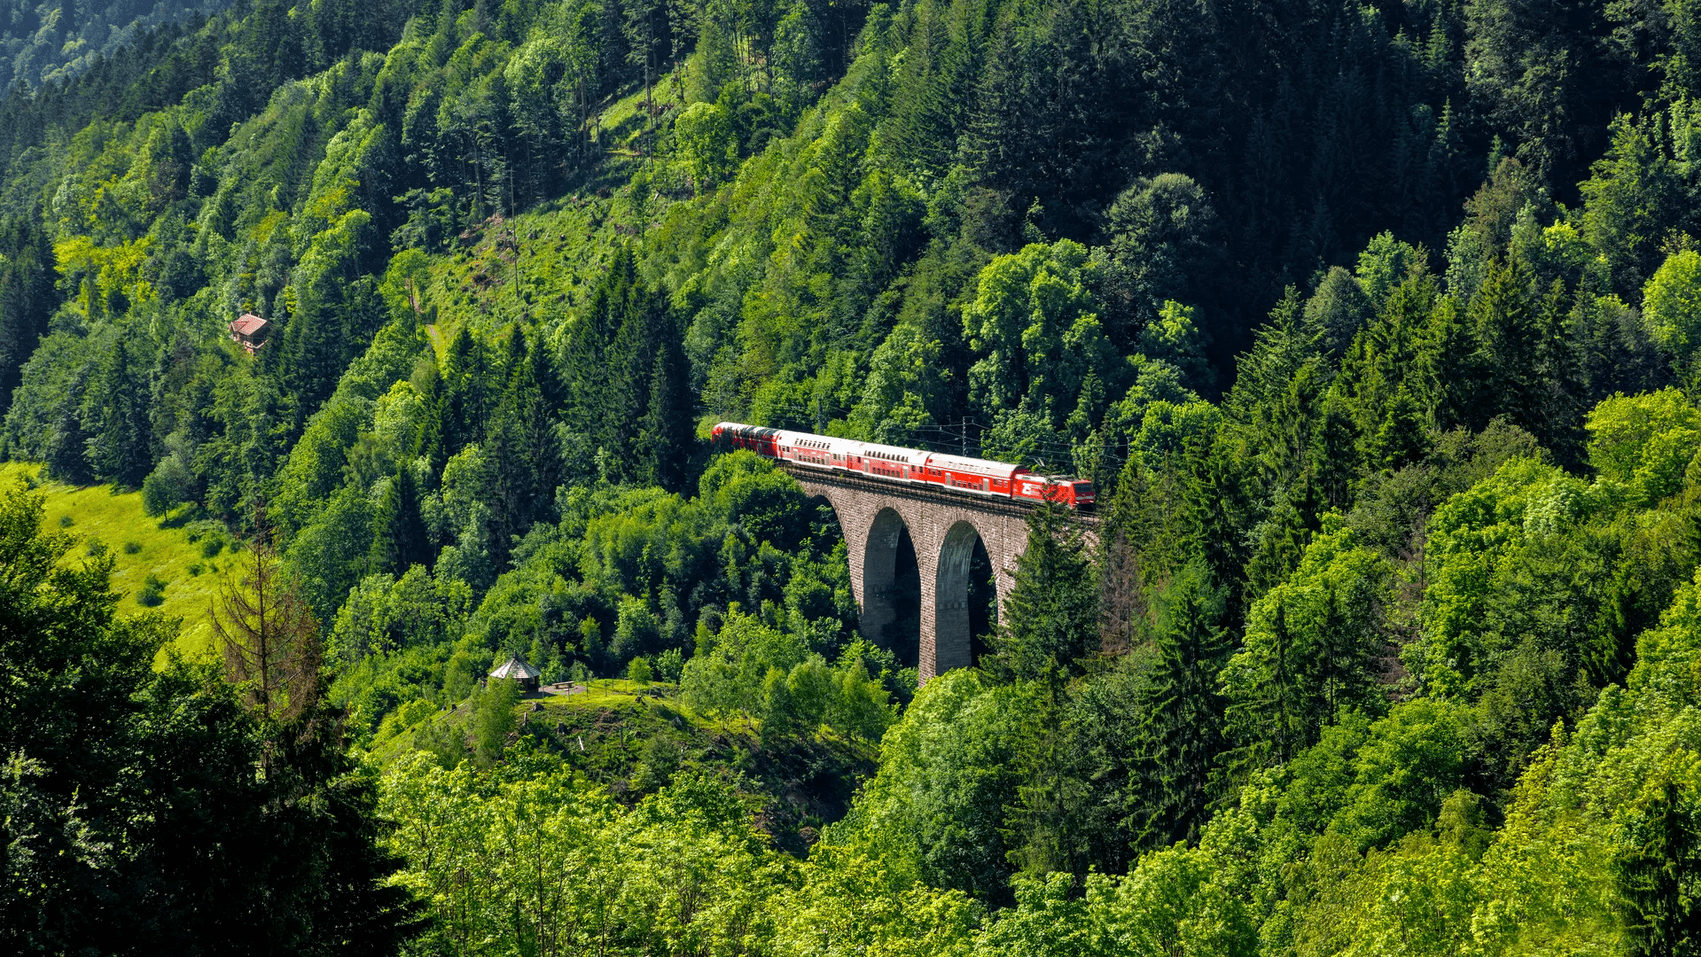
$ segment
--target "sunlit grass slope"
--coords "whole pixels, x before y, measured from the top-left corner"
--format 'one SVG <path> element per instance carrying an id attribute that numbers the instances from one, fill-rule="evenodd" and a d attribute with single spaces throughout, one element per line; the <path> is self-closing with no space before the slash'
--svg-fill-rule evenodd
<path id="1" fill-rule="evenodd" d="M 647 194 L 637 206 L 628 180 L 642 167 L 642 141 L 650 126 L 645 121 L 645 94 L 638 88 L 611 102 L 600 115 L 598 148 L 607 154 L 599 174 L 562 196 L 506 220 L 488 222 L 463 234 L 450 251 L 434 255 L 418 293 L 419 307 L 435 318 L 432 340 L 441 355 L 460 328 L 467 325 L 487 340 L 510 323 L 521 322 L 550 335 L 581 307 L 615 251 L 625 240 L 640 235 L 656 211 L 666 206 Z M 671 74 L 657 83 L 652 95 L 656 108 L 678 108 L 679 85 Z"/>
<path id="2" fill-rule="evenodd" d="M 158 594 L 163 600 L 151 609 L 183 623 L 174 647 L 189 657 L 212 653 L 210 610 L 220 575 L 235 560 L 225 534 L 202 523 L 181 527 L 163 527 L 160 521 L 145 514 L 139 492 L 122 493 L 109 486 L 76 487 L 37 479 L 45 501 L 44 524 L 50 529 L 62 529 L 78 539 L 72 556 L 88 555 L 103 547 L 114 557 L 113 588 L 122 596 L 118 610 L 125 615 L 150 610 L 139 601 L 150 575 L 165 584 Z M 27 478 L 40 476 L 39 465 L 0 462 L 0 488 L 13 489 Z"/>

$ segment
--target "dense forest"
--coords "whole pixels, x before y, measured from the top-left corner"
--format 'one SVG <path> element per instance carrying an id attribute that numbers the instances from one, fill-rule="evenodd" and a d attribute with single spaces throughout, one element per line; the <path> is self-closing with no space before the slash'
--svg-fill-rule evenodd
<path id="1" fill-rule="evenodd" d="M 0 947 L 15 953 L 1279 955 L 1701 954 L 1701 72 L 1701 9 L 1686 0 L 1200 0 L 434 0 L 268 0 L 102 12 L 66 3 L 5 13 L 0 135 L 0 457 L 41 471 L 0 491 Z M 721 419 L 1000 458 L 1098 485 L 1093 543 L 1066 511 L 1042 506 L 977 664 L 917 685 L 914 643 L 861 633 L 837 516 L 767 461 L 705 442 Z M 137 494 L 161 531 L 210 528 L 239 543 L 221 569 L 210 650 L 182 647 L 179 620 L 120 611 L 109 549 L 43 517 L 52 482 Z M 567 708 L 483 676 L 516 654 L 584 692 Z M 229 333 L 244 313 L 268 320 L 270 337 L 250 354 Z M 188 583 L 149 577 L 152 604 Z"/>
<path id="2" fill-rule="evenodd" d="M 74 78 L 87 68 L 140 41 L 149 45 L 168 44 L 180 33 L 155 28 L 184 24 L 197 14 L 207 14 L 227 6 L 222 0 L 157 0 L 149 6 L 138 0 L 116 0 L 103 6 L 71 0 L 53 0 L 33 5 L 26 0 L 12 0 L 0 9 L 0 93 L 15 88 L 27 92 Z"/>

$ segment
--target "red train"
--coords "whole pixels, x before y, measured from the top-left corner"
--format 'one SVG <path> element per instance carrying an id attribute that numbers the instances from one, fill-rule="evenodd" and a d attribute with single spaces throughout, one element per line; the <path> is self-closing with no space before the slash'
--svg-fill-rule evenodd
<path id="1" fill-rule="evenodd" d="M 712 429 L 712 441 L 720 448 L 751 450 L 763 456 L 826 470 L 852 471 L 887 480 L 932 485 L 954 491 L 993 498 L 1037 501 L 1050 500 L 1078 509 L 1092 506 L 1095 497 L 1091 482 L 1072 478 L 1039 475 L 1013 464 L 722 421 Z"/>

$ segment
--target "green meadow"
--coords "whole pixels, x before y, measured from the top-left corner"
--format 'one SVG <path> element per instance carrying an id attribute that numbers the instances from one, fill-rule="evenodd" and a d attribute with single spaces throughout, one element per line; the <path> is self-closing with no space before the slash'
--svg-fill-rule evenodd
<path id="1" fill-rule="evenodd" d="M 44 526 L 73 534 L 78 542 L 69 555 L 73 558 L 92 556 L 104 549 L 114 557 L 113 588 L 121 595 L 120 612 L 129 615 L 151 610 L 182 622 L 174 647 L 185 656 L 208 655 L 212 650 L 212 632 L 209 614 L 221 576 L 235 561 L 230 538 L 216 522 L 184 522 L 182 513 L 160 520 L 145 514 L 140 492 L 121 492 L 113 486 L 74 486 L 43 480 L 39 464 L 0 463 L 0 488 L 33 481 L 45 500 Z"/>

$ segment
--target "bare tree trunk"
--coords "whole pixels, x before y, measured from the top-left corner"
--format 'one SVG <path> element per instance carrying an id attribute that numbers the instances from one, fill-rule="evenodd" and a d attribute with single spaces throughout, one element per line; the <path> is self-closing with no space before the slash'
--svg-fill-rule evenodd
<path id="1" fill-rule="evenodd" d="M 1150 623 L 1145 590 L 1145 581 L 1139 558 L 1124 532 L 1120 530 L 1102 545 L 1100 585 L 1100 636 L 1101 652 L 1107 656 L 1118 656 L 1126 653 L 1146 637 Z"/>

